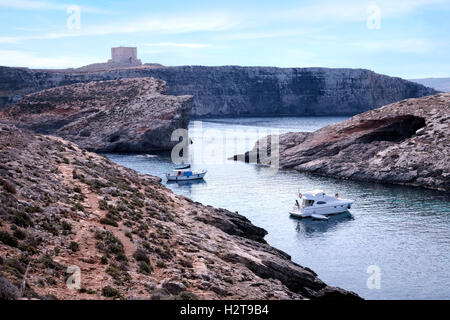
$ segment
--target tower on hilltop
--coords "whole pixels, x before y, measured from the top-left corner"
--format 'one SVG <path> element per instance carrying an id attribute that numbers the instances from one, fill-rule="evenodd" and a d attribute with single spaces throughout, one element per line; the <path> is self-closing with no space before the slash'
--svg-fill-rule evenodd
<path id="1" fill-rule="evenodd" d="M 112 67 L 135 66 L 143 65 L 140 59 L 137 59 L 137 48 L 135 47 L 113 47 L 115 48 L 111 48 L 111 59 L 106 63 Z"/>

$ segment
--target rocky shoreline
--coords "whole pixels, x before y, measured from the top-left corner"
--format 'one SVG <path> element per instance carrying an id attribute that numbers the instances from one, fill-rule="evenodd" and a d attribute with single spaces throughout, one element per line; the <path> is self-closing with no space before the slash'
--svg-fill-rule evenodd
<path id="1" fill-rule="evenodd" d="M 21 299 L 20 287 L 23 280 L 26 284 L 22 297 L 41 299 L 359 299 L 355 293 L 328 286 L 320 280 L 314 272 L 291 261 L 287 254 L 268 245 L 263 238 L 268 233 L 237 213 L 202 205 L 182 196 L 177 196 L 160 183 L 160 179 L 119 166 L 102 156 L 89 152 L 70 142 L 54 136 L 41 135 L 6 124 L 0 124 L 0 296 L 5 299 Z M 81 287 L 67 288 L 68 269 L 80 271 Z"/>
<path id="2" fill-rule="evenodd" d="M 357 115 L 347 120 L 320 129 L 314 132 L 291 132 L 279 136 L 280 168 L 288 168 L 320 175 L 346 179 L 414 186 L 450 192 L 450 93 L 442 93 L 436 95 L 414 99 L 403 100 L 386 106 Z M 259 145 L 263 146 L 262 141 L 258 141 L 252 150 L 243 155 L 234 155 L 233 160 L 243 159 L 247 162 L 251 159 L 259 159 L 259 154 L 270 154 L 270 146 L 271 136 L 265 138 L 269 147 L 265 149 L 259 149 Z"/>
<path id="3" fill-rule="evenodd" d="M 39 133 L 56 135 L 73 142 L 90 151 L 101 152 L 148 152 L 158 150 L 169 150 L 177 143 L 171 140 L 171 135 L 174 130 L 180 128 L 187 129 L 189 122 L 189 115 L 192 105 L 192 96 L 175 96 L 167 95 L 167 87 L 164 81 L 151 78 L 126 79 L 80 83 L 48 89 L 27 95 L 16 104 L 0 112 L 0 121 L 14 124 L 20 127 L 27 128 Z"/>

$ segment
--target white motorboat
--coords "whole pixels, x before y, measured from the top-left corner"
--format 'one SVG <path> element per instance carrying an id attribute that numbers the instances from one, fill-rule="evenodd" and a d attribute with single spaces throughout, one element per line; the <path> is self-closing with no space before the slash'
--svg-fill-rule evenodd
<path id="1" fill-rule="evenodd" d="M 183 181 L 201 179 L 206 175 L 207 171 L 208 170 L 192 170 L 189 168 L 185 169 L 177 169 L 173 170 L 173 173 L 168 173 L 167 172 L 166 177 L 168 181 Z"/>
<path id="2" fill-rule="evenodd" d="M 326 216 L 345 212 L 349 210 L 354 201 L 353 200 L 340 198 L 338 194 L 334 196 L 330 196 L 325 194 L 322 190 L 314 190 L 301 194 L 299 192 L 299 196 L 301 203 L 297 200 L 291 212 L 289 212 L 292 217 L 302 218 L 311 217 L 315 219 L 322 220 L 327 220 L 321 217 L 323 216 L 326 218 Z"/>

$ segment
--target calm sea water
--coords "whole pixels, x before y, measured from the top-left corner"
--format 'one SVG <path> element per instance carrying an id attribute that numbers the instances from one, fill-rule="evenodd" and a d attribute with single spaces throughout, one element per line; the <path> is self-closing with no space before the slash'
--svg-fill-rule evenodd
<path id="1" fill-rule="evenodd" d="M 236 153 L 245 151 L 252 147 L 257 138 L 272 133 L 295 131 L 312 131 L 329 124 L 346 119 L 341 117 L 311 117 L 289 118 L 260 118 L 210 119 L 200 122 L 195 121 L 190 123 L 189 134 L 193 141 L 190 152 L 191 162 L 194 168 L 206 168 L 208 172 L 204 181 L 186 184 L 166 183 L 175 193 L 184 195 L 202 203 L 237 211 L 268 231 L 266 239 L 270 244 L 290 254 L 293 261 L 313 269 L 325 283 L 354 291 L 366 299 L 450 299 L 450 197 L 443 193 L 414 188 L 347 181 L 304 174 L 289 170 L 270 174 L 257 165 L 225 160 Z M 355 203 L 349 213 L 333 216 L 327 221 L 297 220 L 289 217 L 288 211 L 292 208 L 298 190 L 304 191 L 319 188 L 330 194 L 337 192 L 343 197 L 354 199 Z M 164 174 L 173 168 L 169 153 L 148 156 L 108 154 L 113 161 L 141 172 L 159 176 L 165 180 Z M 368 267 L 379 270 L 379 288 L 368 288 L 367 282 L 374 284 L 369 278 Z"/>

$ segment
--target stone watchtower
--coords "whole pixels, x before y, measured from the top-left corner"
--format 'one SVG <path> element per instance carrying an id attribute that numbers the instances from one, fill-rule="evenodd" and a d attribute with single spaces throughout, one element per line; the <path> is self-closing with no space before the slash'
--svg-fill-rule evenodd
<path id="1" fill-rule="evenodd" d="M 111 49 L 111 59 L 106 63 L 111 67 L 116 67 L 137 66 L 142 65 L 141 59 L 137 59 L 137 47 L 116 47 Z"/>

